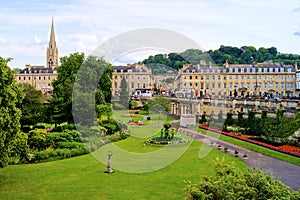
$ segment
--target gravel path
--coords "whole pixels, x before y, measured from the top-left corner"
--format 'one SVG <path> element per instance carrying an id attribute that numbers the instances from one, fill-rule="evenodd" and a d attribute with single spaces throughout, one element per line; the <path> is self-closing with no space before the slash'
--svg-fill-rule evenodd
<path id="1" fill-rule="evenodd" d="M 271 172 L 274 177 L 280 180 L 284 183 L 290 186 L 296 191 L 300 186 L 300 166 L 295 165 L 275 158 L 261 154 L 257 152 L 226 142 L 206 135 L 199 132 L 195 131 L 185 128 L 179 128 L 178 131 L 182 133 L 190 135 L 196 139 L 211 146 L 211 140 L 216 142 L 222 146 L 222 152 L 224 146 L 227 146 L 229 150 L 227 153 L 234 156 L 234 150 L 237 150 L 239 153 L 239 158 L 243 160 L 242 155 L 246 153 L 249 159 L 243 161 L 249 166 L 252 167 L 257 167 L 266 172 Z M 215 143 L 212 147 L 217 148 Z"/>

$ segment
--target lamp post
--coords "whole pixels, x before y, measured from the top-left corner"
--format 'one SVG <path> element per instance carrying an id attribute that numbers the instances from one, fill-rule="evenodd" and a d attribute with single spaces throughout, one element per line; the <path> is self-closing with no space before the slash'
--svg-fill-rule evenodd
<path id="1" fill-rule="evenodd" d="M 107 152 L 108 160 L 107 169 L 106 173 L 109 173 L 110 174 L 114 172 L 111 167 L 111 158 L 113 154 L 111 151 L 109 151 Z"/>

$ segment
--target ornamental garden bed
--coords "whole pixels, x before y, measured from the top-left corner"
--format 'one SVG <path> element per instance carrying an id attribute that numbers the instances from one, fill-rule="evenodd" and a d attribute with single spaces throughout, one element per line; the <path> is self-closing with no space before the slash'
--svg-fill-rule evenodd
<path id="1" fill-rule="evenodd" d="M 248 142 L 265 147 L 273 150 L 298 157 L 300 157 L 300 152 L 298 151 L 294 151 L 295 149 L 290 147 L 294 147 L 293 146 L 289 145 L 288 146 L 284 145 L 284 147 L 278 147 L 262 142 L 256 140 L 250 139 L 246 137 L 238 135 L 224 131 L 214 128 L 203 125 L 200 125 L 199 128 L 200 128 L 211 131 L 219 133 L 225 135 L 241 140 Z M 300 148 L 296 147 L 295 148 L 299 149 Z"/>

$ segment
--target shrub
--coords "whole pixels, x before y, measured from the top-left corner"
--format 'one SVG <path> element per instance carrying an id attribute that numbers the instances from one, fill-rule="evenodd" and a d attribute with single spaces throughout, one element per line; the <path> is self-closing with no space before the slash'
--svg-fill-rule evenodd
<path id="1" fill-rule="evenodd" d="M 116 110 L 125 110 L 125 106 L 121 104 L 117 103 L 114 103 L 113 105 L 113 109 Z"/>
<path id="2" fill-rule="evenodd" d="M 28 144 L 30 148 L 35 149 L 41 150 L 47 148 L 45 147 L 49 147 L 48 146 L 46 142 L 46 139 L 48 134 L 46 130 L 42 129 L 34 129 L 36 130 L 31 130 L 28 134 Z"/>
<path id="3" fill-rule="evenodd" d="M 110 104 L 99 104 L 101 105 L 96 105 L 96 110 L 97 116 L 98 118 L 102 116 L 111 116 L 112 114 L 112 109 Z"/>
<path id="4" fill-rule="evenodd" d="M 290 187 L 285 185 L 280 181 L 274 179 L 271 175 L 260 170 L 255 168 L 244 171 L 235 166 L 233 162 L 231 163 L 225 163 L 223 159 L 222 161 L 217 161 L 215 165 L 216 171 L 216 176 L 204 177 L 199 185 L 188 183 L 190 184 L 186 187 L 187 197 L 186 199 L 192 200 L 201 199 L 212 199 L 216 200 L 227 199 L 287 199 L 296 200 L 300 198 L 300 191 L 292 191 Z"/>

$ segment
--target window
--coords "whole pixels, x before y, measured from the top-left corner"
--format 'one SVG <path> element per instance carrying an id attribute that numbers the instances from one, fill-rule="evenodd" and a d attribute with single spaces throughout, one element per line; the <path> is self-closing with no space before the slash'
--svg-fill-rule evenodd
<path id="1" fill-rule="evenodd" d="M 223 79 L 226 80 L 226 76 L 224 76 Z"/>
<path id="2" fill-rule="evenodd" d="M 38 83 L 38 88 L 40 88 L 40 83 Z"/>
<path id="3" fill-rule="evenodd" d="M 238 80 L 238 75 L 236 75 L 235 78 L 235 80 Z"/>
<path id="4" fill-rule="evenodd" d="M 284 72 L 284 68 L 280 68 L 280 72 Z"/>
<path id="5" fill-rule="evenodd" d="M 50 82 L 49 84 L 48 82 L 48 88 L 52 87 L 51 86 Z"/>
<path id="6" fill-rule="evenodd" d="M 140 76 L 137 76 L 137 80 L 140 80 Z M 138 88 L 139 88 L 139 87 L 138 86 Z"/>
<path id="7" fill-rule="evenodd" d="M 292 72 L 292 70 L 293 69 L 289 68 L 288 67 L 287 72 Z"/>
<path id="8" fill-rule="evenodd" d="M 247 68 L 247 72 L 249 73 L 250 72 L 250 68 Z"/>
<path id="9" fill-rule="evenodd" d="M 188 77 L 191 79 L 189 80 L 192 80 L 192 76 Z"/>
<path id="10" fill-rule="evenodd" d="M 146 88 L 146 83 L 143 83 L 143 88 Z"/>
<path id="11" fill-rule="evenodd" d="M 281 75 L 281 79 L 284 80 L 284 75 Z"/>
<path id="12" fill-rule="evenodd" d="M 244 88 L 244 83 L 241 83 L 241 87 Z"/>
<path id="13" fill-rule="evenodd" d="M 238 68 L 235 68 L 235 73 L 238 73 Z"/>
<path id="14" fill-rule="evenodd" d="M 201 80 L 203 80 L 203 76 L 201 76 Z"/>
<path id="15" fill-rule="evenodd" d="M 206 80 L 209 80 L 209 76 L 206 76 Z"/>
<path id="16" fill-rule="evenodd" d="M 275 68 L 275 73 L 278 73 L 279 69 L 280 68 Z"/>
<path id="17" fill-rule="evenodd" d="M 272 74 L 270 77 L 270 80 L 274 79 L 273 78 Z"/>
<path id="18" fill-rule="evenodd" d="M 273 88 L 273 84 L 271 82 L 269 85 L 270 90 L 271 89 Z"/>
<path id="19" fill-rule="evenodd" d="M 264 71 L 265 73 L 268 72 L 268 68 L 264 68 Z"/>
<path id="20" fill-rule="evenodd" d="M 140 83 L 137 83 L 137 88 L 140 88 Z"/>
<path id="21" fill-rule="evenodd" d="M 221 76 L 219 74 L 218 76 L 218 80 L 221 80 Z"/>
<path id="22" fill-rule="evenodd" d="M 41 80 L 41 77 L 39 75 L 39 80 Z"/>
<path id="23" fill-rule="evenodd" d="M 231 76 L 230 74 L 229 79 L 232 80 L 232 75 Z"/>
<path id="24" fill-rule="evenodd" d="M 46 79 L 45 75 L 44 77 L 43 77 L 45 81 Z"/>
<path id="25" fill-rule="evenodd" d="M 226 88 L 226 83 L 224 83 L 224 88 Z"/>
<path id="26" fill-rule="evenodd" d="M 212 88 L 214 89 L 215 88 L 215 84 L 213 82 L 212 84 Z"/>
<path id="27" fill-rule="evenodd" d="M 221 84 L 219 82 L 218 84 L 218 88 L 221 88 Z"/>
<path id="28" fill-rule="evenodd" d="M 287 87 L 289 90 L 290 86 L 290 83 L 287 83 Z"/>
<path id="29" fill-rule="evenodd" d="M 238 83 L 235 83 L 235 88 L 238 88 Z"/>
<path id="30" fill-rule="evenodd" d="M 276 83 L 276 89 L 278 89 L 278 83 Z M 276 68 L 275 67 L 275 69 L 276 69 Z"/>
<path id="31" fill-rule="evenodd" d="M 269 68 L 269 72 L 273 72 L 273 68 Z"/>
<path id="32" fill-rule="evenodd" d="M 250 80 L 250 75 L 247 75 L 247 79 Z"/>
<path id="33" fill-rule="evenodd" d="M 252 72 L 256 72 L 256 68 L 252 68 Z"/>
<path id="34" fill-rule="evenodd" d="M 244 80 L 244 75 L 242 75 L 241 78 L 241 80 Z"/>
<path id="35" fill-rule="evenodd" d="M 247 88 L 250 89 L 250 83 L 248 81 L 247 86 Z"/>
<path id="36" fill-rule="evenodd" d="M 230 83 L 230 89 L 232 89 L 232 83 Z"/>
<path id="37" fill-rule="evenodd" d="M 134 88 L 134 82 L 131 83 L 131 88 Z"/>
<path id="38" fill-rule="evenodd" d="M 201 84 L 201 89 L 205 88 L 204 87 L 204 84 L 202 82 Z"/>
<path id="39" fill-rule="evenodd" d="M 32 77 L 28 77 L 28 80 L 32 79 L 30 78 Z"/>
<path id="40" fill-rule="evenodd" d="M 284 83 L 281 83 L 281 88 L 284 89 Z"/>
<path id="41" fill-rule="evenodd" d="M 213 74 L 212 79 L 213 80 L 215 80 L 215 76 Z"/>
<path id="42" fill-rule="evenodd" d="M 231 68 L 229 68 L 229 73 L 232 73 L 233 71 L 233 69 Z"/>
<path id="43" fill-rule="evenodd" d="M 258 72 L 262 72 L 262 68 L 258 68 Z"/>
<path id="44" fill-rule="evenodd" d="M 244 72 L 244 68 L 241 68 L 241 72 L 243 73 Z"/>
<path id="45" fill-rule="evenodd" d="M 267 83 L 264 83 L 264 88 L 267 89 Z"/>
<path id="46" fill-rule="evenodd" d="M 19 77 L 19 80 L 21 80 L 21 77 Z"/>
<path id="47" fill-rule="evenodd" d="M 278 75 L 276 75 L 276 80 L 278 80 Z M 276 67 L 275 69 L 277 69 Z"/>
<path id="48" fill-rule="evenodd" d="M 24 75 L 23 80 L 26 80 L 26 77 Z"/>
<path id="49" fill-rule="evenodd" d="M 287 75 L 287 80 L 290 80 L 290 75 Z"/>
<path id="50" fill-rule="evenodd" d="M 264 75 L 264 80 L 267 80 L 267 75 Z"/>
<path id="51" fill-rule="evenodd" d="M 48 76 L 48 80 L 50 80 L 50 76 Z"/>
<path id="52" fill-rule="evenodd" d="M 198 79 L 198 76 L 196 74 L 195 79 Z"/>
<path id="53" fill-rule="evenodd" d="M 143 76 L 143 80 L 146 80 L 146 78 L 147 77 Z"/>

